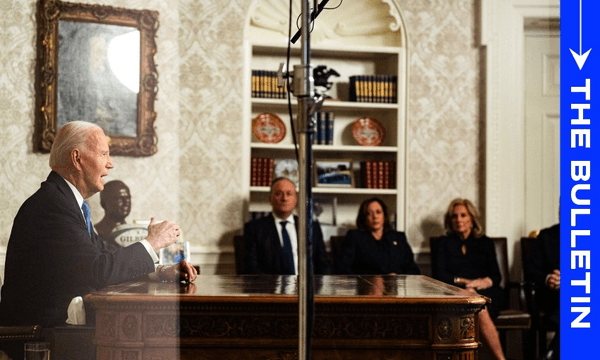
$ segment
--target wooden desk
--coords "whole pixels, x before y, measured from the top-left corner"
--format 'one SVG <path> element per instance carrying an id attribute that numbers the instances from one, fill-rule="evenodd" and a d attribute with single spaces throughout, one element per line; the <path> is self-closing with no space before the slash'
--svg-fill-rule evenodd
<path id="1" fill-rule="evenodd" d="M 97 359 L 123 360 L 128 359 L 148 360 L 169 359 L 298 359 L 298 329 L 297 280 L 296 276 L 218 276 L 202 275 L 192 284 L 186 286 L 170 283 L 135 282 L 110 287 L 86 296 L 85 303 L 96 309 L 96 331 Z M 315 281 L 315 316 L 311 349 L 313 359 L 335 359 L 472 360 L 477 359 L 476 313 L 483 308 L 486 299 L 424 276 L 316 276 Z"/>

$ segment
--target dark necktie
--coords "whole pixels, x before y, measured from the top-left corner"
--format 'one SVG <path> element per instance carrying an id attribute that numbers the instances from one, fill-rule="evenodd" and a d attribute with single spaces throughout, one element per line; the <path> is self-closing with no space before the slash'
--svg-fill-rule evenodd
<path id="1" fill-rule="evenodd" d="M 86 223 L 88 230 L 89 235 L 91 236 L 91 221 L 90 210 L 88 205 L 84 200 L 82 204 L 82 209 L 86 222 Z"/>
<path id="2" fill-rule="evenodd" d="M 281 221 L 280 223 L 282 227 L 283 251 L 283 260 L 284 270 L 286 274 L 295 274 L 295 267 L 293 255 L 290 238 L 286 228 L 288 221 Z"/>

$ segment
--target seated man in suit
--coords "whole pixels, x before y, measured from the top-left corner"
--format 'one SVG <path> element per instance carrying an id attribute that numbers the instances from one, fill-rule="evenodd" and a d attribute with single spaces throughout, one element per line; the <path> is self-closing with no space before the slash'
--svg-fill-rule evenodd
<path id="1" fill-rule="evenodd" d="M 146 239 L 130 246 L 111 251 L 98 237 L 91 224 L 90 211 L 85 199 L 104 189 L 104 178 L 113 167 L 109 152 L 109 139 L 100 127 L 89 122 L 73 121 L 62 126 L 56 136 L 51 149 L 49 163 L 52 170 L 39 189 L 24 202 L 15 217 L 7 248 L 5 267 L 5 280 L 2 289 L 0 307 L 0 325 L 29 325 L 38 324 L 45 328 L 64 325 L 73 309 L 81 310 L 82 297 L 89 293 L 107 286 L 132 280 L 146 275 L 165 280 L 177 280 L 182 277 L 192 281 L 198 276 L 195 268 L 188 262 L 183 261 L 170 267 L 157 266 L 159 249 L 175 242 L 180 235 L 179 226 L 171 221 L 156 222 L 152 216 Z M 68 324 L 82 324 L 79 320 Z"/>
<path id="2" fill-rule="evenodd" d="M 545 318 L 546 326 L 556 330 L 555 335 L 548 348 L 548 354 L 542 354 L 543 359 L 551 359 L 555 360 L 560 358 L 560 338 L 559 334 L 560 324 L 560 256 L 560 223 L 551 227 L 541 230 L 536 240 L 525 269 L 526 273 L 526 278 L 533 280 L 536 287 L 536 303 L 540 309 L 546 314 Z"/>
<path id="3" fill-rule="evenodd" d="M 269 197 L 272 208 L 272 213 L 265 217 L 248 222 L 244 228 L 244 238 L 247 251 L 244 260 L 244 274 L 266 274 L 281 275 L 298 274 L 298 250 L 297 233 L 298 218 L 292 214 L 297 204 L 297 195 L 294 183 L 286 178 L 278 178 L 273 181 Z M 325 249 L 322 232 L 318 223 L 313 223 L 313 240 L 312 249 L 313 269 L 315 274 L 331 274 L 331 264 Z"/>

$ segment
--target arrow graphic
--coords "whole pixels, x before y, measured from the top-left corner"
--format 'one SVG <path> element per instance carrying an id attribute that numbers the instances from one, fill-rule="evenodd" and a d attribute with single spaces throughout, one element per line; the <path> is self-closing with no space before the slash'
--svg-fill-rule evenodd
<path id="1" fill-rule="evenodd" d="M 576 52 L 569 48 L 569 49 L 579 68 L 581 70 L 585 63 L 589 54 L 592 49 L 591 48 L 586 52 L 582 55 L 582 0 L 580 0 L 579 17 L 579 54 L 576 53 Z"/>

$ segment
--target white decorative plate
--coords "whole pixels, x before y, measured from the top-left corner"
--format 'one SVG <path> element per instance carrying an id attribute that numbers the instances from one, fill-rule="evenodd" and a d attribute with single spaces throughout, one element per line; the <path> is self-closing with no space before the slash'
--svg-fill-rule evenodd
<path id="1" fill-rule="evenodd" d="M 280 177 L 285 177 L 291 180 L 295 185 L 298 190 L 299 183 L 299 175 L 298 164 L 296 160 L 290 159 L 284 159 L 280 160 L 276 160 L 274 170 L 274 179 Z"/>

